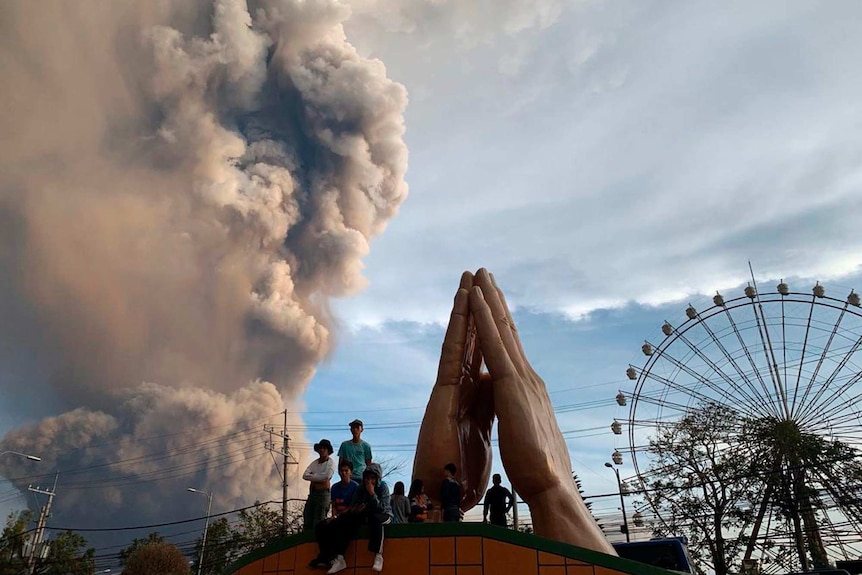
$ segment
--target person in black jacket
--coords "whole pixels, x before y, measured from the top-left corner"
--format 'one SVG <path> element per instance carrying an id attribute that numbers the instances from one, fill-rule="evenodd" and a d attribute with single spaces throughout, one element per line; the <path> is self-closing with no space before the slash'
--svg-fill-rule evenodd
<path id="1" fill-rule="evenodd" d="M 344 554 L 350 541 L 355 535 L 361 525 L 367 524 L 369 529 L 369 550 L 376 555 L 371 569 L 378 572 L 383 570 L 382 546 L 383 542 L 383 525 L 391 522 L 390 492 L 387 485 L 382 482 L 382 470 L 378 464 L 372 463 L 363 472 L 362 483 L 356 490 L 350 506 L 347 511 L 330 520 L 319 523 L 314 533 L 319 547 L 319 555 L 309 563 L 309 568 L 329 568 L 328 574 L 337 573 L 347 567 Z"/>
<path id="2" fill-rule="evenodd" d="M 440 498 L 443 515 L 443 522 L 459 522 L 461 519 L 460 505 L 461 501 L 461 485 L 454 477 L 457 471 L 457 469 L 454 463 L 449 463 L 444 466 L 444 480 L 441 486 Z"/>

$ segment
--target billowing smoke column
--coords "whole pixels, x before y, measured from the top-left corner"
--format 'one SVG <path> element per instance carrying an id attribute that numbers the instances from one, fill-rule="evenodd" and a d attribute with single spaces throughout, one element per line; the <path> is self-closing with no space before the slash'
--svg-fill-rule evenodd
<path id="1" fill-rule="evenodd" d="M 122 507 L 138 520 L 165 517 L 187 484 L 217 485 L 216 501 L 224 505 L 268 498 L 279 486 L 270 457 L 262 457 L 261 422 L 293 403 L 333 344 L 326 300 L 363 288 L 361 259 L 406 196 L 404 126 L 405 89 L 387 78 L 381 62 L 361 58 L 345 38 L 341 24 L 350 12 L 335 0 L 236 0 L 156 2 L 136 3 L 4 3 L 0 8 L 0 134 L 0 389 L 4 417 L 33 422 L 5 434 L 1 448 L 37 453 L 61 471 L 62 505 L 56 505 L 60 520 L 99 516 Z M 8 457 L 0 470 L 7 476 L 21 476 L 25 470 Z"/>

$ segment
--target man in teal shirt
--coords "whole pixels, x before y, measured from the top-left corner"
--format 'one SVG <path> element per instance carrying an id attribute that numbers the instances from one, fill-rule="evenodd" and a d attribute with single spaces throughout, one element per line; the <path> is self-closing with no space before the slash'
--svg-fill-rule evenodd
<path id="1" fill-rule="evenodd" d="M 352 439 L 342 442 L 338 451 L 339 463 L 339 468 L 346 461 L 351 461 L 353 468 L 351 479 L 361 484 L 364 469 L 372 463 L 372 453 L 370 444 L 361 439 L 361 434 L 364 428 L 363 421 L 356 419 L 349 423 L 352 436 Z"/>

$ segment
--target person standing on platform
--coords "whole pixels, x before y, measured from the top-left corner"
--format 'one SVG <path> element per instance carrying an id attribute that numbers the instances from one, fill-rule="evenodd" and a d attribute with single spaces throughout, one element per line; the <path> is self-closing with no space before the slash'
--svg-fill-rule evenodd
<path id="1" fill-rule="evenodd" d="M 351 479 L 361 485 L 364 468 L 372 463 L 372 452 L 370 444 L 361 439 L 361 435 L 364 429 L 363 421 L 356 419 L 349 423 L 352 439 L 342 442 L 338 451 L 339 463 L 339 467 L 346 461 L 350 461 L 353 467 Z"/>
<path id="2" fill-rule="evenodd" d="M 314 451 L 318 453 L 319 458 L 311 462 L 303 474 L 303 479 L 310 482 L 309 494 L 305 504 L 303 516 L 303 530 L 313 530 L 318 523 L 326 518 L 330 504 L 330 482 L 335 470 L 335 462 L 332 457 L 333 447 L 329 439 L 323 439 L 314 445 Z"/>
<path id="3" fill-rule="evenodd" d="M 454 463 L 449 463 L 444 466 L 444 480 L 441 487 L 440 499 L 443 516 L 443 522 L 459 522 L 461 518 L 460 504 L 461 500 L 461 484 L 454 478 L 457 472 L 457 468 Z"/>
<path id="4" fill-rule="evenodd" d="M 483 521 L 488 522 L 489 508 L 490 510 L 490 524 L 503 527 L 507 527 L 507 515 L 514 505 L 514 498 L 511 492 L 506 488 L 501 485 L 501 478 L 500 474 L 494 474 L 492 478 L 493 486 L 486 492 L 484 500 Z"/>
<path id="5" fill-rule="evenodd" d="M 399 481 L 394 484 L 393 493 L 391 497 L 391 504 L 393 519 L 393 523 L 407 523 L 411 508 L 410 501 L 405 494 L 405 486 L 403 482 Z"/>

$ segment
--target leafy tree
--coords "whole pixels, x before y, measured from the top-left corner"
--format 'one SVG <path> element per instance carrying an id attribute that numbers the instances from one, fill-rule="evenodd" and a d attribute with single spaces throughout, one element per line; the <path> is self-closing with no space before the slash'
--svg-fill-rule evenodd
<path id="1" fill-rule="evenodd" d="M 750 502 L 757 499 L 763 481 L 751 468 L 751 459 L 730 451 L 727 446 L 745 441 L 738 437 L 744 423 L 733 409 L 717 403 L 708 403 L 691 410 L 678 422 L 660 425 L 656 436 L 650 440 L 648 451 L 654 457 L 647 473 L 647 487 L 653 494 L 652 499 L 665 523 L 655 526 L 656 535 L 687 535 L 690 551 L 698 564 L 710 563 L 716 575 L 726 575 L 739 558 L 747 539 L 740 534 L 752 515 Z"/>
<path id="2" fill-rule="evenodd" d="M 54 539 L 49 542 L 48 553 L 44 561 L 38 562 L 36 571 L 37 575 L 90 575 L 94 572 L 95 549 L 87 547 L 87 540 L 79 533 L 72 531 L 62 531 Z"/>
<path id="3" fill-rule="evenodd" d="M 281 510 L 272 509 L 268 504 L 262 504 L 257 500 L 254 507 L 240 511 L 237 524 L 234 528 L 236 543 L 236 550 L 239 555 L 243 555 L 255 549 L 262 547 L 281 536 L 282 526 L 282 517 Z"/>
<path id="4" fill-rule="evenodd" d="M 75 531 L 63 531 L 47 542 L 47 555 L 36 559 L 35 574 L 40 575 L 92 575 L 94 568 L 95 549 L 87 548 L 87 540 Z M 28 554 L 24 546 L 31 540 L 32 532 L 26 528 L 33 518 L 33 514 L 30 510 L 19 513 L 11 513 L 7 518 L 5 526 L 0 537 L 0 575 L 17 575 L 28 572 Z"/>
<path id="5" fill-rule="evenodd" d="M 246 554 L 262 547 L 282 536 L 282 509 L 256 501 L 252 508 L 240 511 L 235 524 L 231 525 L 226 518 L 220 518 L 212 522 L 207 529 L 207 537 L 201 572 L 207 575 L 218 575 L 233 561 Z M 288 518 L 287 535 L 296 533 L 302 530 L 302 507 L 288 508 Z M 202 538 L 198 538 L 195 547 L 194 571 L 196 572 L 202 544 Z"/>
<path id="6" fill-rule="evenodd" d="M 225 570 L 228 565 L 238 558 L 238 546 L 237 535 L 231 528 L 227 518 L 221 517 L 210 524 L 207 529 L 207 536 L 201 573 L 208 575 L 217 575 Z M 195 548 L 195 558 L 192 567 L 192 571 L 197 573 L 201 553 L 202 539 L 198 538 Z"/>
<path id="7" fill-rule="evenodd" d="M 118 555 L 121 563 L 125 564 L 128 558 L 139 548 L 145 545 L 156 543 L 165 543 L 165 538 L 155 531 L 148 534 L 147 538 L 135 538 L 129 546 L 121 550 Z"/>
<path id="8" fill-rule="evenodd" d="M 163 542 L 140 543 L 126 558 L 122 575 L 190 575 L 190 568 L 187 559 L 175 545 Z"/>
<path id="9" fill-rule="evenodd" d="M 24 571 L 26 564 L 24 553 L 25 546 L 30 539 L 32 534 L 27 529 L 27 525 L 32 519 L 33 514 L 30 510 L 19 513 L 12 512 L 8 516 L 0 538 L 0 575 L 16 575 Z"/>

